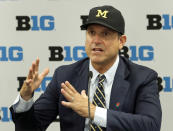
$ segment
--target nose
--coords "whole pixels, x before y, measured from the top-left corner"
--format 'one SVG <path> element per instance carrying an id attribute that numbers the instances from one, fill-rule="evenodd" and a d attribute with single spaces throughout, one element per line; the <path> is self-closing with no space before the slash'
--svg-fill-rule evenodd
<path id="1" fill-rule="evenodd" d="M 101 37 L 97 34 L 93 37 L 93 43 L 98 44 L 100 44 L 102 41 Z"/>

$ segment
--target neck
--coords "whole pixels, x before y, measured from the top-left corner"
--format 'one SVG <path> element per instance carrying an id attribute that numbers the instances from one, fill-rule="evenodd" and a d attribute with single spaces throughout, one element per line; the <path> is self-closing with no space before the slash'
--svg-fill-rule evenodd
<path id="1" fill-rule="evenodd" d="M 115 57 L 114 61 L 101 63 L 92 63 L 91 61 L 91 63 L 95 70 L 96 70 L 101 74 L 103 74 L 110 69 L 116 60 L 116 59 Z"/>

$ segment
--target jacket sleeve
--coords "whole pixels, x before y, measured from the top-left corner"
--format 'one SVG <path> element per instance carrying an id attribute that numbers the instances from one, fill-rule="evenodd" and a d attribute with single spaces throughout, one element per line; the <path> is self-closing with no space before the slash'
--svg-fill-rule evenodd
<path id="1" fill-rule="evenodd" d="M 161 107 L 160 103 L 159 96 L 157 81 L 157 73 L 150 72 L 146 79 L 140 86 L 137 91 L 137 96 L 135 102 L 135 108 L 134 113 L 128 113 L 117 111 L 112 110 L 108 109 L 107 114 L 107 131 L 160 131 L 161 124 L 161 120 L 162 114 Z"/>
<path id="2" fill-rule="evenodd" d="M 51 81 L 48 85 L 45 92 L 38 98 L 29 111 L 21 113 L 15 113 L 12 106 L 11 105 L 10 110 L 12 115 L 12 119 L 15 124 L 15 130 L 18 131 L 44 131 L 52 121 L 54 121 L 59 113 L 58 107 L 59 102 L 60 86 L 60 85 L 57 80 L 58 70 L 56 70 Z"/>

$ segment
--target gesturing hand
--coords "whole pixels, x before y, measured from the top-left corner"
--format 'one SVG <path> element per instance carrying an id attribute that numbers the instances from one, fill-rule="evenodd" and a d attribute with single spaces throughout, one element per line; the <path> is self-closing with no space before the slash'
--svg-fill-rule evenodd
<path id="1" fill-rule="evenodd" d="M 39 87 L 41 83 L 45 76 L 49 73 L 49 69 L 47 68 L 40 74 L 38 74 L 39 66 L 39 60 L 37 57 L 36 61 L 32 62 L 32 66 L 30 67 L 28 75 L 22 86 L 21 91 L 20 89 L 20 94 L 23 99 L 27 101 L 28 100 L 31 98 L 34 91 L 35 90 Z"/>
<path id="2" fill-rule="evenodd" d="M 81 94 L 79 94 L 71 84 L 67 81 L 66 82 L 61 84 L 62 90 L 61 88 L 61 92 L 67 100 L 69 102 L 62 101 L 62 105 L 64 105 L 64 106 L 72 109 L 81 116 L 86 117 L 88 117 L 88 97 L 85 92 L 85 90 L 82 90 Z M 90 103 L 91 119 L 95 118 L 94 117 L 94 115 L 96 107 L 91 103 Z"/>

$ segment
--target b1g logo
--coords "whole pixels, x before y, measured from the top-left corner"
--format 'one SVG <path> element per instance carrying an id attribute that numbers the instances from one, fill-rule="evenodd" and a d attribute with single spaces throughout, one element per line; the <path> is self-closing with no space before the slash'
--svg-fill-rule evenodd
<path id="1" fill-rule="evenodd" d="M 124 46 L 119 52 L 120 55 L 130 59 L 130 60 L 135 61 L 140 61 L 138 60 L 143 61 L 152 61 L 154 58 L 154 48 L 152 46 L 146 45 L 144 46 L 138 46 L 140 47 L 134 46 L 130 46 L 128 47 Z"/>
<path id="2" fill-rule="evenodd" d="M 164 90 L 162 91 L 167 92 L 172 92 L 173 90 L 173 79 L 169 76 L 164 76 L 163 79 L 160 80 L 160 83 L 164 82 Z"/>
<path id="3" fill-rule="evenodd" d="M 161 30 L 159 29 L 167 30 L 171 30 L 173 27 L 173 16 L 171 16 L 168 14 L 159 15 L 157 14 L 149 14 L 151 15 L 147 15 L 148 23 L 147 30 Z"/>
<path id="4" fill-rule="evenodd" d="M 82 24 L 85 24 L 86 23 L 88 19 L 88 15 L 81 15 L 80 17 L 82 21 Z M 85 30 L 85 28 L 81 27 L 81 30 Z"/>
<path id="5" fill-rule="evenodd" d="M 73 61 L 71 60 L 77 61 L 83 58 L 87 57 L 87 55 L 85 51 L 85 47 L 83 46 L 74 46 L 76 47 L 66 46 L 62 47 L 58 46 L 50 46 L 49 49 L 50 50 L 50 54 L 49 61 L 63 61 L 61 60 L 68 61 Z"/>
<path id="6" fill-rule="evenodd" d="M 12 121 L 12 117 L 8 107 L 0 107 L 0 121 L 4 122 L 8 122 Z"/>
<path id="7" fill-rule="evenodd" d="M 28 30 L 37 31 L 41 30 L 44 31 L 50 31 L 54 29 L 54 17 L 52 16 L 40 16 L 42 17 L 34 16 L 30 16 L 32 17 L 26 16 L 16 16 L 17 24 L 16 30 L 19 31 L 30 31 Z"/>
<path id="8" fill-rule="evenodd" d="M 3 61 L 22 61 L 23 59 L 23 51 L 22 47 L 18 46 L 14 46 L 8 47 L 4 46 L 0 46 L 0 62 Z"/>

